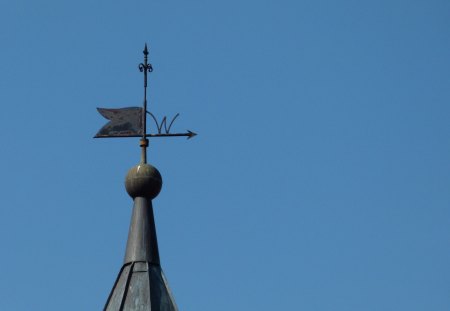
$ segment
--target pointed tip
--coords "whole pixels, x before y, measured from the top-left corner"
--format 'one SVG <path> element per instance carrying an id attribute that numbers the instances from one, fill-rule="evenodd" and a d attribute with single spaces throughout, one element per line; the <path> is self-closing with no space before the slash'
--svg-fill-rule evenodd
<path id="1" fill-rule="evenodd" d="M 144 52 L 143 50 L 144 55 L 148 55 L 149 54 L 148 51 L 147 43 L 145 43 Z"/>
<path id="2" fill-rule="evenodd" d="M 188 139 L 190 139 L 198 135 L 196 134 L 198 133 L 193 132 L 189 130 L 187 130 L 188 134 L 187 140 Z"/>

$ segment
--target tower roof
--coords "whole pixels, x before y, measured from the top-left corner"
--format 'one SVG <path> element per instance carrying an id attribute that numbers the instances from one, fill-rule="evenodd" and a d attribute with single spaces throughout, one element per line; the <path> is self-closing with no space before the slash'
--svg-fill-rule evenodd
<path id="1" fill-rule="evenodd" d="M 139 164 L 128 171 L 125 183 L 126 188 L 134 203 L 124 262 L 106 303 L 104 311 L 142 311 L 146 310 L 173 311 L 178 310 L 160 265 L 159 253 L 152 204 L 152 199 L 159 193 L 162 183 L 161 176 L 157 169 L 148 164 Z"/>

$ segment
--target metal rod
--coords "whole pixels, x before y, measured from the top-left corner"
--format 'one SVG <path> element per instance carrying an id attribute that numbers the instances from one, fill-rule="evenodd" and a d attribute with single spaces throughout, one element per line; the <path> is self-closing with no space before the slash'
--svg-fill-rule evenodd
<path id="1" fill-rule="evenodd" d="M 184 136 L 190 138 L 191 138 L 197 135 L 197 133 L 190 131 L 189 131 L 185 133 L 176 133 L 170 134 L 172 133 L 166 134 L 146 134 L 145 137 L 177 137 Z M 98 136 L 93 138 L 119 138 L 138 137 L 142 137 L 142 135 L 137 135 L 117 136 L 113 136 L 109 135 L 111 136 Z M 141 139 L 141 143 L 144 143 L 144 141 L 145 140 Z M 147 141 L 147 147 L 148 145 L 148 139 Z"/>
<path id="2" fill-rule="evenodd" d="M 144 98 L 143 117 L 143 139 L 145 139 L 146 127 L 146 113 L 145 113 L 147 110 L 147 80 L 148 60 L 148 56 L 149 52 L 148 51 L 147 44 L 145 44 L 145 47 L 143 52 L 144 56 L 143 73 L 144 71 Z"/>
<path id="3" fill-rule="evenodd" d="M 147 131 L 147 125 L 146 121 L 147 113 L 146 115 L 147 107 L 147 76 L 148 72 L 152 72 L 153 70 L 152 65 L 148 63 L 148 56 L 149 52 L 148 51 L 147 44 L 146 44 L 143 52 L 144 56 L 144 62 L 140 63 L 138 67 L 140 71 L 144 73 L 144 94 L 143 111 L 142 116 L 143 130 L 142 139 L 140 140 L 141 154 L 141 163 L 147 163 L 147 153 L 148 141 L 146 133 Z"/>
<path id="4" fill-rule="evenodd" d="M 191 132 L 187 132 L 189 133 L 184 133 L 162 134 L 146 134 L 146 137 L 176 137 L 183 136 L 192 137 L 198 134 Z"/>

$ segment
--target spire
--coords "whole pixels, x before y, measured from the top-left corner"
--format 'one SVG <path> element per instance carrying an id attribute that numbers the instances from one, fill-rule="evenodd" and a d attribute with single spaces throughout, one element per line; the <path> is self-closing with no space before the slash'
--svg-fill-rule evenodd
<path id="1" fill-rule="evenodd" d="M 130 169 L 126 177 L 125 186 L 128 193 L 134 200 L 134 204 L 128 238 L 124 263 L 106 303 L 104 311 L 136 311 L 140 310 L 177 311 L 178 309 L 160 265 L 158 246 L 152 206 L 152 199 L 156 197 L 162 188 L 162 179 L 158 170 L 151 165 L 142 163 Z"/>
<path id="2" fill-rule="evenodd" d="M 144 53 L 144 62 L 139 64 L 139 70 L 144 73 L 144 96 L 143 107 L 130 107 L 117 109 L 98 108 L 99 113 L 110 121 L 97 134 L 94 138 L 125 137 L 140 137 L 141 157 L 140 163 L 129 170 L 125 180 L 125 188 L 134 202 L 125 255 L 123 264 L 104 307 L 104 311 L 178 311 L 177 307 L 161 267 L 156 232 L 152 201 L 160 192 L 162 185 L 162 177 L 158 170 L 153 166 L 147 163 L 147 148 L 149 144 L 148 137 L 170 137 L 185 136 L 189 139 L 197 134 L 189 130 L 184 133 L 171 133 L 170 130 L 179 113 L 172 120 L 167 127 L 167 117 L 163 117 L 162 121 L 159 123 L 154 115 L 147 110 L 147 74 L 153 71 L 152 65 L 148 63 L 149 51 L 145 43 Z M 147 113 L 151 116 L 157 128 L 157 133 L 147 133 Z"/>

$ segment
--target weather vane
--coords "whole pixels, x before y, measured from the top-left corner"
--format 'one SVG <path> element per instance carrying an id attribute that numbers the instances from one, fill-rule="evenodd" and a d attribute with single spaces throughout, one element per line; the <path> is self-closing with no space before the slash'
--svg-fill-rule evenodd
<path id="1" fill-rule="evenodd" d="M 155 116 L 147 110 L 147 74 L 153 71 L 152 65 L 148 63 L 148 49 L 146 44 L 144 50 L 144 61 L 138 67 L 140 71 L 144 73 L 144 98 L 143 107 L 130 107 L 115 109 L 97 108 L 100 114 L 110 121 L 102 127 L 95 137 L 99 138 L 120 137 L 140 137 L 141 157 L 140 163 L 132 167 L 128 172 L 125 179 L 125 189 L 134 202 L 124 260 L 115 282 L 103 310 L 108 311 L 156 310 L 173 311 L 178 311 L 175 301 L 161 267 L 156 231 L 152 200 L 158 195 L 161 190 L 163 181 L 160 172 L 153 166 L 147 163 L 147 149 L 150 137 L 162 137 L 185 136 L 189 139 L 197 134 L 191 131 L 183 133 L 172 133 L 171 129 L 179 114 L 175 115 L 168 124 L 166 116 L 159 123 Z M 156 126 L 156 133 L 147 133 L 147 115 L 151 116 Z"/>
<path id="2" fill-rule="evenodd" d="M 146 43 L 143 53 L 144 55 L 144 62 L 139 64 L 138 69 L 144 73 L 144 96 L 143 107 L 130 107 L 114 109 L 112 108 L 97 108 L 98 112 L 104 117 L 110 121 L 102 127 L 94 137 L 95 138 L 142 137 L 140 141 L 141 152 L 141 163 L 147 163 L 146 149 L 148 146 L 148 141 L 147 137 L 174 137 L 185 136 L 189 139 L 197 135 L 197 134 L 189 130 L 184 133 L 171 133 L 170 131 L 174 122 L 180 114 L 178 113 L 174 116 L 168 126 L 166 115 L 159 123 L 153 114 L 147 110 L 147 74 L 153 71 L 153 67 L 148 61 L 148 50 Z M 147 133 L 147 114 L 150 115 L 155 123 L 157 131 L 156 133 Z"/>

